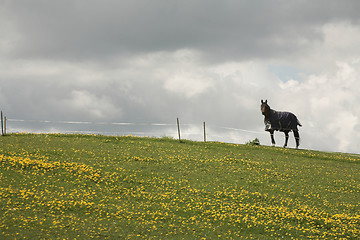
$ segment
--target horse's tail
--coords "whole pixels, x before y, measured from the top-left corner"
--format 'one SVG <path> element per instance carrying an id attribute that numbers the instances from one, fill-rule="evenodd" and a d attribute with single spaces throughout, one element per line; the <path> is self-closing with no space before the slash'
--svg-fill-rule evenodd
<path id="1" fill-rule="evenodd" d="M 298 124 L 301 128 L 302 126 L 298 119 L 297 120 L 297 126 Z"/>

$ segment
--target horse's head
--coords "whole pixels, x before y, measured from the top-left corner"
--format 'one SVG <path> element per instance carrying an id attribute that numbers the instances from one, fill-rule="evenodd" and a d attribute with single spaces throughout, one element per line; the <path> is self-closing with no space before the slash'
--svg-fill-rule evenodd
<path id="1" fill-rule="evenodd" d="M 261 110 L 262 114 L 266 117 L 268 117 L 270 113 L 270 109 L 271 110 L 269 105 L 267 104 L 267 100 L 263 101 L 262 99 L 261 102 Z"/>

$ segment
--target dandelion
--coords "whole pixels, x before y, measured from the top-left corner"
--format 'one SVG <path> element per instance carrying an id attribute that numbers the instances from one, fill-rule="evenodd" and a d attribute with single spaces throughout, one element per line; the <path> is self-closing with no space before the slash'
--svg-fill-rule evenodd
<path id="1" fill-rule="evenodd" d="M 359 205 L 354 197 L 360 190 L 357 161 L 355 157 L 338 154 L 315 153 L 310 151 L 296 151 L 262 147 L 254 149 L 231 144 L 208 143 L 204 146 L 196 143 L 181 144 L 150 139 L 127 137 L 110 138 L 98 136 L 52 136 L 24 135 L 30 144 L 26 145 L 12 136 L 3 141 L 0 151 L 0 203 L 6 211 L 0 218 L 0 233 L 7 238 L 15 238 L 19 236 L 31 236 L 36 229 L 36 236 L 56 238 L 71 236 L 78 238 L 164 238 L 180 238 L 185 237 L 201 239 L 222 238 L 226 239 L 257 238 L 261 235 L 276 238 L 300 238 L 304 236 L 311 238 L 358 238 L 360 234 L 358 226 L 360 222 Z M 348 165 L 346 175 L 343 168 Z"/>

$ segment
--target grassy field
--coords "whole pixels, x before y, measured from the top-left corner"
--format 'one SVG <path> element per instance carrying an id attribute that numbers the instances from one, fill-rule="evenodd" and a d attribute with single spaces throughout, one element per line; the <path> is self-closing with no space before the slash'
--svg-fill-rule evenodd
<path id="1" fill-rule="evenodd" d="M 238 145 L 212 142 L 206 143 L 187 141 L 182 143 L 166 138 L 108 137 L 103 136 L 14 134 L 0 138 L 0 239 L 209 239 L 360 239 L 360 158 L 356 155 L 277 148 L 261 146 Z"/>

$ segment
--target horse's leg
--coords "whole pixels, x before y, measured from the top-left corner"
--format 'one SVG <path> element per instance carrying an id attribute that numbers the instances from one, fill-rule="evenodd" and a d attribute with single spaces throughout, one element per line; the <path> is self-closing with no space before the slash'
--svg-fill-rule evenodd
<path id="1" fill-rule="evenodd" d="M 286 148 L 287 146 L 288 141 L 289 137 L 289 133 L 288 135 L 289 131 L 284 131 L 285 137 L 285 142 L 283 147 Z"/>
<path id="2" fill-rule="evenodd" d="M 275 146 L 274 131 L 275 130 L 271 130 L 269 131 L 271 136 L 272 146 Z"/>
<path id="3" fill-rule="evenodd" d="M 300 143 L 300 139 L 299 132 L 297 130 L 293 130 L 294 134 L 294 137 L 296 141 L 296 148 L 298 148 L 300 144 L 299 141 Z"/>

